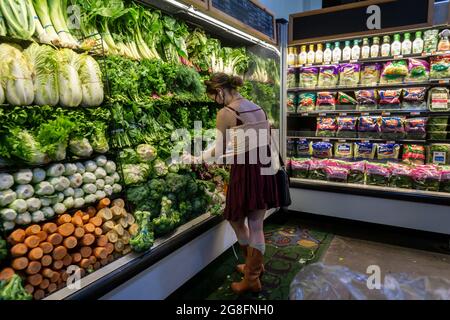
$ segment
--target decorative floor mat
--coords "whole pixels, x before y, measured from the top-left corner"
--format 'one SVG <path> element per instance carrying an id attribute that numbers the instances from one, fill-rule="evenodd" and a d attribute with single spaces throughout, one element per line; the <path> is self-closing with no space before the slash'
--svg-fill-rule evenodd
<path id="1" fill-rule="evenodd" d="M 171 296 L 170 299 L 185 299 L 234 300 L 238 299 L 251 300 L 285 300 L 289 298 L 289 288 L 292 280 L 302 267 L 319 259 L 328 246 L 332 238 L 330 234 L 301 227 L 294 219 L 282 226 L 273 224 L 265 225 L 266 248 L 265 259 L 265 267 L 266 271 L 262 278 L 263 290 L 260 294 L 249 293 L 239 297 L 232 292 L 230 288 L 231 282 L 240 281 L 242 275 L 235 271 L 235 267 L 238 262 L 232 248 L 227 251 Z M 238 250 L 238 245 L 234 245 L 239 256 L 239 263 L 243 263 L 243 258 Z"/>

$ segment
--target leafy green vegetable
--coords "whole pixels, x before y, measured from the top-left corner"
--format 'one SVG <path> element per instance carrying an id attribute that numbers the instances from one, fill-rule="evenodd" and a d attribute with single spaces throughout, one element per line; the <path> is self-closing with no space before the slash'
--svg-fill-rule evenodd
<path id="1" fill-rule="evenodd" d="M 136 211 L 134 214 L 136 221 L 139 226 L 139 232 L 134 236 L 130 240 L 130 244 L 133 249 L 138 252 L 142 252 L 147 250 L 151 248 L 154 242 L 154 236 L 152 228 L 152 225 L 150 221 L 151 217 L 151 213 L 146 211 Z"/>
<path id="2" fill-rule="evenodd" d="M 22 279 L 16 273 L 12 278 L 7 281 L 0 281 L 0 300 L 31 300 L 32 296 L 26 291 L 22 285 Z"/>
<path id="3" fill-rule="evenodd" d="M 7 243 L 3 238 L 0 238 L 0 263 L 6 258 L 8 254 Z"/>

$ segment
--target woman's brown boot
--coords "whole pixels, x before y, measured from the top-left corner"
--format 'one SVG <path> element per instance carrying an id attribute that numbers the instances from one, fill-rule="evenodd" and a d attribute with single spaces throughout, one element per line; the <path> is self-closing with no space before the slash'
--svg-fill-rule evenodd
<path id="1" fill-rule="evenodd" d="M 244 279 L 240 282 L 235 282 L 231 284 L 231 289 L 237 294 L 242 294 L 248 291 L 255 292 L 260 292 L 262 289 L 261 283 L 259 278 L 261 274 L 263 267 L 263 254 L 258 250 L 248 246 L 246 264 L 244 270 Z"/>
<path id="2" fill-rule="evenodd" d="M 247 251 L 249 246 L 247 245 L 240 245 L 244 259 L 247 261 Z M 243 274 L 244 272 L 245 267 L 245 263 L 243 264 L 238 264 L 236 267 L 236 269 L 238 272 Z"/>

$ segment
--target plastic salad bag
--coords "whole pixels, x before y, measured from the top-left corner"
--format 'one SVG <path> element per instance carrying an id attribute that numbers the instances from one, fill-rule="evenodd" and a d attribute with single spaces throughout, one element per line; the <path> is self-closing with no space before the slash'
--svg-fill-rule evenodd
<path id="1" fill-rule="evenodd" d="M 356 142 L 354 146 L 354 156 L 355 160 L 374 160 L 375 158 L 376 148 L 376 144 L 368 142 Z"/>
<path id="2" fill-rule="evenodd" d="M 346 63 L 344 64 L 339 65 L 339 84 L 342 86 L 355 86 L 359 84 L 360 80 L 360 75 L 361 65 L 359 64 Z"/>
<path id="3" fill-rule="evenodd" d="M 334 146 L 334 154 L 335 158 L 340 159 L 347 159 L 349 160 L 353 158 L 353 143 L 349 142 L 336 142 Z"/>
<path id="4" fill-rule="evenodd" d="M 319 68 L 313 67 L 302 67 L 300 70 L 299 83 L 301 88 L 313 88 L 317 86 L 319 70 Z"/>
<path id="5" fill-rule="evenodd" d="M 325 159 L 334 157 L 333 156 L 333 144 L 332 144 L 328 142 L 317 142 L 312 144 L 312 156 L 315 158 Z"/>
<path id="6" fill-rule="evenodd" d="M 343 106 L 349 106 L 347 105 L 356 106 L 357 104 L 357 100 L 351 96 L 343 92 L 338 92 L 338 96 L 337 101 L 338 105 Z"/>
<path id="7" fill-rule="evenodd" d="M 405 125 L 406 137 L 412 139 L 425 139 L 426 137 L 426 130 L 428 118 L 421 117 L 419 118 L 410 118 L 405 120 Z"/>
<path id="8" fill-rule="evenodd" d="M 298 112 L 303 112 L 314 111 L 315 109 L 317 97 L 315 93 L 302 93 L 299 95 L 299 99 Z"/>
<path id="9" fill-rule="evenodd" d="M 413 181 L 411 173 L 412 172 L 411 168 L 405 165 L 390 163 L 389 166 L 391 173 L 391 177 L 389 185 L 391 187 L 410 189 L 412 189 L 413 185 Z"/>
<path id="10" fill-rule="evenodd" d="M 291 160 L 291 174 L 293 178 L 300 178 L 304 179 L 308 178 L 310 165 L 311 164 L 311 160 L 307 159 L 293 159 L 295 160 Z"/>
<path id="11" fill-rule="evenodd" d="M 359 161 L 357 162 L 352 162 L 351 165 L 349 172 L 348 179 L 348 183 L 364 184 L 365 182 L 366 161 Z"/>
<path id="12" fill-rule="evenodd" d="M 422 145 L 417 145 L 407 144 L 409 145 L 404 145 L 403 149 L 403 153 L 402 160 L 405 164 L 412 165 L 422 165 L 424 164 L 426 159 L 425 154 L 425 147 Z"/>
<path id="13" fill-rule="evenodd" d="M 380 129 L 381 133 L 381 137 L 384 139 L 393 139 L 391 140 L 401 139 L 405 137 L 405 130 L 404 125 L 405 117 L 392 116 L 390 117 L 383 117 L 381 120 Z"/>
<path id="14" fill-rule="evenodd" d="M 449 165 L 450 163 L 450 144 L 432 144 L 427 147 L 427 163 L 430 164 Z"/>
<path id="15" fill-rule="evenodd" d="M 290 88 L 294 88 L 298 87 L 298 76 L 297 69 L 295 68 L 288 68 L 287 81 L 287 87 Z"/>
<path id="16" fill-rule="evenodd" d="M 296 144 L 296 153 L 297 157 L 307 157 L 311 156 L 312 152 L 312 146 L 311 148 L 312 142 L 310 142 L 305 139 L 300 139 Z"/>
<path id="17" fill-rule="evenodd" d="M 322 263 L 316 263 L 304 266 L 291 282 L 289 299 L 292 300 L 396 300 L 449 300 L 450 281 L 442 277 L 414 277 L 405 273 L 388 273 L 384 277 L 379 290 L 370 290 L 367 284 L 371 275 L 355 272 L 344 266 L 329 266 Z"/>
<path id="18" fill-rule="evenodd" d="M 413 187 L 418 190 L 433 191 L 439 191 L 440 177 L 441 177 L 440 172 L 436 166 L 432 165 L 425 165 L 421 166 L 418 166 L 413 169 L 411 174 L 413 179 Z"/>
<path id="19" fill-rule="evenodd" d="M 315 180 L 326 180 L 326 176 L 325 169 L 327 165 L 323 160 L 312 159 L 310 163 L 309 170 L 309 178 Z"/>
<path id="20" fill-rule="evenodd" d="M 375 116 L 364 116 L 359 118 L 358 125 L 358 134 L 360 138 L 378 138 L 380 134 L 380 125 L 381 117 Z"/>
<path id="21" fill-rule="evenodd" d="M 366 166 L 366 182 L 368 185 L 383 186 L 388 186 L 391 173 L 389 169 L 389 166 L 385 164 L 367 163 Z"/>
<path id="22" fill-rule="evenodd" d="M 357 118 L 355 117 L 338 117 L 337 120 L 337 131 L 336 136 L 342 138 L 355 138 L 357 135 Z"/>
<path id="23" fill-rule="evenodd" d="M 426 98 L 427 88 L 421 87 L 419 88 L 407 88 L 403 89 L 403 103 L 402 105 L 404 109 L 411 110 L 425 110 L 427 106 Z"/>
<path id="24" fill-rule="evenodd" d="M 377 159 L 383 161 L 397 161 L 399 160 L 400 150 L 400 145 L 398 144 L 377 144 Z"/>
<path id="25" fill-rule="evenodd" d="M 401 104 L 401 101 L 402 89 L 396 89 L 392 90 L 379 90 L 379 98 L 380 96 L 379 104 L 379 108 L 382 109 L 396 109 L 400 108 Z"/>
<path id="26" fill-rule="evenodd" d="M 337 125 L 336 120 L 337 119 L 328 117 L 329 118 L 322 118 L 322 117 L 317 119 L 317 125 L 316 136 L 319 137 L 333 137 L 336 135 Z"/>
<path id="27" fill-rule="evenodd" d="M 445 56 L 440 56 L 431 58 L 431 65 L 430 76 L 432 79 L 436 79 L 449 78 L 450 76 L 450 55 L 443 55 Z"/>
<path id="28" fill-rule="evenodd" d="M 408 66 L 406 61 L 404 60 L 397 60 L 393 61 L 390 61 L 385 64 L 382 72 L 381 77 L 380 83 L 382 84 L 397 83 L 402 83 L 404 79 L 408 74 Z"/>
<path id="29" fill-rule="evenodd" d="M 450 193 L 450 166 L 445 166 L 441 167 L 441 174 L 440 191 Z"/>
<path id="30" fill-rule="evenodd" d="M 317 107 L 316 109 L 320 111 L 334 111 L 336 106 L 336 93 L 332 92 L 318 92 L 317 97 Z"/>
<path id="31" fill-rule="evenodd" d="M 348 169 L 343 168 L 334 166 L 329 166 L 325 168 L 325 172 L 327 180 L 328 181 L 333 182 L 337 182 L 346 183 L 348 178 L 348 173 L 349 173 Z"/>
<path id="32" fill-rule="evenodd" d="M 318 82 L 318 87 L 328 88 L 329 87 L 335 87 L 338 83 L 338 66 L 332 65 L 328 66 L 322 66 L 320 69 L 319 77 Z"/>
<path id="33" fill-rule="evenodd" d="M 433 30 L 428 30 L 424 32 L 424 52 L 429 53 L 434 53 L 437 49 L 439 38 L 439 30 L 435 29 L 431 29 Z"/>
<path id="34" fill-rule="evenodd" d="M 409 59 L 408 62 L 408 74 L 405 79 L 405 81 L 410 82 L 424 82 L 429 80 L 430 74 L 430 65 L 426 60 L 416 59 Z"/>
<path id="35" fill-rule="evenodd" d="M 361 70 L 361 84 L 367 86 L 377 85 L 379 83 L 381 74 L 382 66 L 382 64 L 378 63 L 375 63 L 371 64 L 366 64 L 362 65 Z"/>
<path id="36" fill-rule="evenodd" d="M 376 90 L 360 90 L 355 92 L 359 111 L 375 110 L 377 108 L 378 100 L 378 95 Z"/>
<path id="37" fill-rule="evenodd" d="M 290 113 L 296 113 L 297 106 L 297 102 L 298 98 L 296 94 L 296 93 L 289 92 L 287 95 L 287 112 Z"/>

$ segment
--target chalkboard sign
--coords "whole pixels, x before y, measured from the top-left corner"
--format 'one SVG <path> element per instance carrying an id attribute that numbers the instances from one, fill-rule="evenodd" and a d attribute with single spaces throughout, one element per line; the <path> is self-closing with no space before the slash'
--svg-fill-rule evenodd
<path id="1" fill-rule="evenodd" d="M 273 40 L 275 37 L 275 16 L 251 0 L 211 0 L 211 7 L 220 11 L 232 17 L 238 21 L 267 36 Z"/>
<path id="2" fill-rule="evenodd" d="M 290 16 L 290 44 L 298 44 L 329 39 L 344 38 L 348 36 L 364 35 L 416 28 L 426 27 L 432 25 L 432 17 L 434 0 L 376 0 L 372 1 L 366 1 L 329 8 L 296 14 Z"/>

